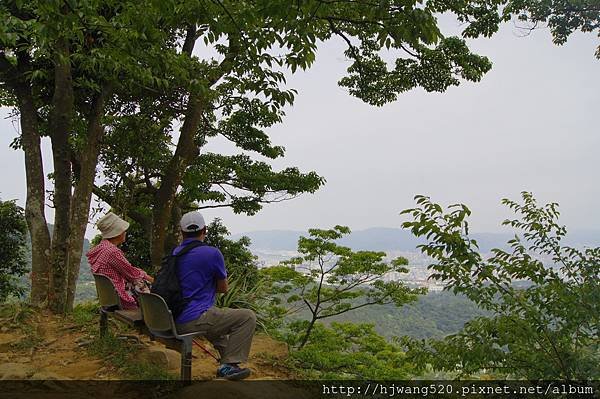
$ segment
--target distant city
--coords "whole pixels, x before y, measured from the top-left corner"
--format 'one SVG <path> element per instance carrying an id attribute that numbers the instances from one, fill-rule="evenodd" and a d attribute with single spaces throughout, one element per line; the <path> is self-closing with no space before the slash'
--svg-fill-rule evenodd
<path id="1" fill-rule="evenodd" d="M 340 240 L 338 244 L 347 246 L 355 250 L 372 250 L 386 252 L 386 257 L 388 261 L 401 256 L 409 260 L 408 273 L 390 272 L 384 278 L 389 281 L 402 281 L 413 287 L 426 287 L 430 291 L 441 291 L 444 286 L 429 279 L 431 273 L 426 268 L 432 263 L 432 259 L 424 255 L 417 249 L 417 245 L 425 242 L 417 239 L 405 230 L 389 228 L 374 228 L 354 232 Z M 281 230 L 277 231 L 260 231 L 234 235 L 233 239 L 248 235 L 252 243 L 250 249 L 257 256 L 258 266 L 262 268 L 272 266 L 299 255 L 295 249 L 299 237 L 309 235 L 304 232 Z M 471 236 L 478 242 L 482 254 L 489 255 L 492 248 L 508 249 L 506 242 L 515 235 L 496 233 L 476 233 Z M 579 231 L 567 236 L 564 243 L 576 247 L 595 247 L 600 246 L 600 231 Z M 538 257 L 545 265 L 554 266 L 550 257 Z"/>
<path id="2" fill-rule="evenodd" d="M 407 267 L 409 273 L 390 272 L 384 276 L 384 280 L 389 281 L 402 281 L 413 287 L 427 287 L 429 291 L 441 291 L 444 287 L 428 279 L 430 273 L 426 267 L 431 263 L 431 259 L 419 252 L 395 251 L 386 251 L 386 260 L 390 261 L 395 258 L 402 256 L 409 260 L 409 264 Z M 267 267 L 276 265 L 281 262 L 299 255 L 296 251 L 276 250 L 266 250 L 252 249 L 253 254 L 257 256 L 259 268 Z"/>

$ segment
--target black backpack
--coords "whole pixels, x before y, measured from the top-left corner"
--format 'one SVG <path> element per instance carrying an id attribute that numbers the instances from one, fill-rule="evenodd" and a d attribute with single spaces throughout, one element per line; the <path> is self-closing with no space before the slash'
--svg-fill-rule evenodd
<path id="1" fill-rule="evenodd" d="M 190 300 L 183 297 L 179 280 L 177 273 L 177 261 L 179 257 L 187 253 L 192 249 L 206 244 L 199 240 L 195 240 L 181 249 L 181 251 L 175 255 L 171 253 L 162 259 L 161 266 L 152 285 L 151 292 L 162 297 L 173 314 L 175 319 L 182 313 L 189 301 Z"/>

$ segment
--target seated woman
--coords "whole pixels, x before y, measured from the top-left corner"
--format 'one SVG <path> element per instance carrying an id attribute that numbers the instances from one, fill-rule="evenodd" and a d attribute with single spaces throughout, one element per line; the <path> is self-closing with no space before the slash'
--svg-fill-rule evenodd
<path id="1" fill-rule="evenodd" d="M 126 238 L 126 231 L 130 224 L 113 213 L 109 212 L 99 220 L 96 225 L 100 231 L 103 238 L 101 242 L 92 248 L 86 255 L 91 266 L 92 273 L 105 275 L 111 280 L 120 298 L 123 309 L 136 309 L 138 306 L 136 300 L 132 295 L 133 289 L 145 286 L 145 282 L 153 283 L 153 278 L 140 269 L 133 266 L 128 262 L 122 250 L 117 247 L 124 242 Z"/>

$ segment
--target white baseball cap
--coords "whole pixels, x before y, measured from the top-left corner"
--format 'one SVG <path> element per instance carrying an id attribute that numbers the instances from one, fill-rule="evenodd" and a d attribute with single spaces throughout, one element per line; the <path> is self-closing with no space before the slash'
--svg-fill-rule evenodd
<path id="1" fill-rule="evenodd" d="M 187 213 L 182 216 L 180 223 L 181 230 L 184 232 L 197 232 L 203 229 L 206 225 L 203 217 L 200 213 L 196 211 L 192 211 Z"/>

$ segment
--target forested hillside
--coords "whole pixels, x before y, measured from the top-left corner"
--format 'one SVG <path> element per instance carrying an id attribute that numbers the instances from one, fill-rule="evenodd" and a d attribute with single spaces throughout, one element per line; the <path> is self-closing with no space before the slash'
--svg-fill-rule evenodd
<path id="1" fill-rule="evenodd" d="M 344 321 L 366 323 L 374 323 L 376 332 L 388 338 L 405 335 L 415 338 L 439 338 L 459 331 L 465 323 L 478 316 L 488 315 L 488 313 L 478 308 L 475 304 L 464 297 L 455 295 L 449 292 L 432 292 L 422 296 L 414 303 L 398 308 L 392 304 L 363 308 L 334 317 L 332 321 Z"/>

